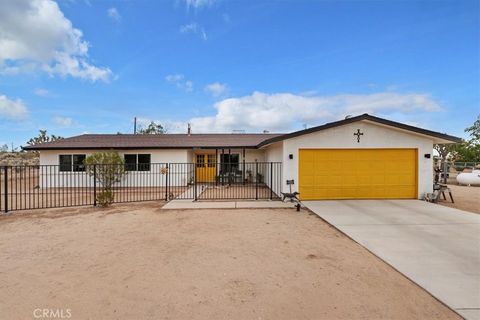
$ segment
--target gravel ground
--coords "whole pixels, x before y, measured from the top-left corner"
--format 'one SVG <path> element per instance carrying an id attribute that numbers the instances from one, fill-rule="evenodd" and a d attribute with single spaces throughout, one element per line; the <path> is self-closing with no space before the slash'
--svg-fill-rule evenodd
<path id="1" fill-rule="evenodd" d="M 456 314 L 385 263 L 308 211 L 297 212 L 291 209 L 161 210 L 159 203 L 117 205 L 108 209 L 88 208 L 54 209 L 0 217 L 0 316 L 5 319 L 33 319 L 35 310 L 46 309 L 71 315 L 72 319 L 321 319 L 460 319 Z"/>
<path id="2" fill-rule="evenodd" d="M 438 204 L 463 210 L 475 213 L 480 213 L 480 187 L 471 186 L 449 185 L 449 187 L 452 191 L 452 193 L 455 203 L 451 203 L 450 199 L 448 194 L 446 194 L 447 200 L 443 200 L 443 197 L 438 203 Z"/>

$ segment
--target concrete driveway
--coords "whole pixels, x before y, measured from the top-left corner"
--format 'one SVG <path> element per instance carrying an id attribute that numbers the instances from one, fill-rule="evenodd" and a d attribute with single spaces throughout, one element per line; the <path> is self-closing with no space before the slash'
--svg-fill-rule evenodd
<path id="1" fill-rule="evenodd" d="M 343 200 L 341 201 L 305 201 L 305 206 L 365 247 L 388 263 L 467 319 L 480 319 L 480 215 L 417 200 Z"/>

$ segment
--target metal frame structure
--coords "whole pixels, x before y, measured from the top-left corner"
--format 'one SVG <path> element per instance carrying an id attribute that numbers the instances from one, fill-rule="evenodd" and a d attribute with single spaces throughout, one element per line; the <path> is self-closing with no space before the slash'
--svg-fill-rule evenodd
<path id="1" fill-rule="evenodd" d="M 108 189 L 114 194 L 113 202 L 118 203 L 148 201 L 169 201 L 175 199 L 190 199 L 195 201 L 208 200 L 248 199 L 255 200 L 280 200 L 281 196 L 282 170 L 282 162 L 247 162 L 243 161 L 237 166 L 225 166 L 232 169 L 228 172 L 222 172 L 222 176 L 217 176 L 213 182 L 201 182 L 196 175 L 196 163 L 148 163 L 148 170 L 129 170 L 111 185 Z M 0 167 L 0 212 L 6 213 L 10 211 L 54 208 L 91 205 L 96 206 L 98 197 L 106 188 L 102 183 L 102 171 L 120 169 L 117 165 L 94 164 L 90 167 L 68 172 L 62 172 L 59 165 L 13 166 L 6 166 Z M 217 161 L 216 165 L 221 166 Z"/>

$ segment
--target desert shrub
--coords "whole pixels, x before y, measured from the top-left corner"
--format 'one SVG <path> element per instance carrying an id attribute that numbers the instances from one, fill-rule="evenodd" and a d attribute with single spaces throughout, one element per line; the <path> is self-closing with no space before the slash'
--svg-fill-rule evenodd
<path id="1" fill-rule="evenodd" d="M 107 206 L 113 203 L 114 197 L 112 190 L 113 185 L 118 182 L 120 182 L 126 173 L 124 160 L 116 151 L 109 151 L 107 152 L 103 152 L 95 153 L 87 157 L 84 161 L 86 171 L 90 176 L 95 177 L 99 187 L 103 190 L 97 194 L 97 202 L 102 206 Z"/>
<path id="2" fill-rule="evenodd" d="M 110 190 L 105 190 L 97 194 L 97 203 L 102 207 L 106 207 L 110 206 L 113 202 L 114 198 L 113 192 Z"/>

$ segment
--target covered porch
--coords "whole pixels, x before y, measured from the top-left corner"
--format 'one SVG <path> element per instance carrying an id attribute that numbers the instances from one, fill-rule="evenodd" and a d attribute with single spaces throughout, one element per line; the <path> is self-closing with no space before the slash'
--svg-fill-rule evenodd
<path id="1" fill-rule="evenodd" d="M 264 163 L 265 159 L 265 154 L 264 150 L 249 148 L 197 148 L 189 151 L 188 157 L 190 162 L 195 164 L 195 180 L 199 183 L 213 183 L 222 185 L 245 184 L 260 182 L 264 182 L 266 168 Z"/>

